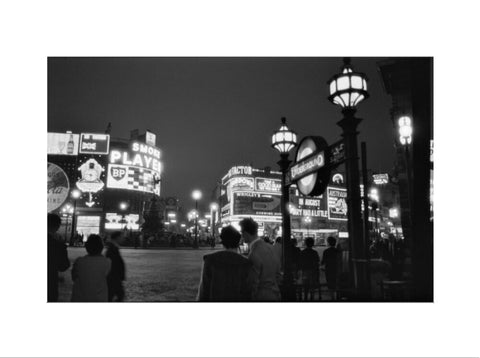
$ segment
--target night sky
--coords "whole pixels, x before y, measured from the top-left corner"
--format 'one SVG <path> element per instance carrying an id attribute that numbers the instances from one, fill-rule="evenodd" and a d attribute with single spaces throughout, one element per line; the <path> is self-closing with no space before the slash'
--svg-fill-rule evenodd
<path id="1" fill-rule="evenodd" d="M 336 122 L 342 118 L 340 108 L 327 101 L 328 91 L 327 82 L 333 74 L 339 73 L 342 62 L 342 58 L 50 58 L 48 62 L 48 132 L 104 132 L 108 122 L 112 123 L 111 136 L 128 138 L 132 129 L 138 128 L 142 134 L 147 128 L 157 134 L 157 146 L 162 150 L 162 196 L 176 196 L 187 211 L 194 206 L 190 193 L 197 188 L 203 191 L 205 208 L 216 182 L 233 166 L 250 164 L 258 168 L 269 166 L 277 170 L 278 152 L 270 147 L 272 132 L 280 127 L 280 117 L 285 116 L 289 127 L 297 132 L 299 140 L 307 135 L 321 135 L 330 143 L 340 139 L 341 131 Z M 376 64 L 381 58 L 351 58 L 354 69 L 367 74 L 370 98 L 360 104 L 357 116 L 364 119 L 359 128 L 359 142 L 363 140 L 367 142 L 369 168 L 375 171 L 392 171 L 394 154 L 393 141 L 394 135 L 392 123 L 389 117 L 390 97 L 384 92 Z"/>

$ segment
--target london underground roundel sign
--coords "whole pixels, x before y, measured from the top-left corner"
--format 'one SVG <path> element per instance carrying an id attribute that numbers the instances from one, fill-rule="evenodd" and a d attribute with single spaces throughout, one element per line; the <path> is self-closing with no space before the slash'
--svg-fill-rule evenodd
<path id="1" fill-rule="evenodd" d="M 291 167 L 290 172 L 291 181 L 296 183 L 299 190 L 303 195 L 308 195 L 313 196 L 322 194 L 325 190 L 328 184 L 330 177 L 330 171 L 327 162 L 328 145 L 323 137 L 315 136 L 310 136 L 302 139 L 297 150 L 295 160 L 295 164 Z"/>

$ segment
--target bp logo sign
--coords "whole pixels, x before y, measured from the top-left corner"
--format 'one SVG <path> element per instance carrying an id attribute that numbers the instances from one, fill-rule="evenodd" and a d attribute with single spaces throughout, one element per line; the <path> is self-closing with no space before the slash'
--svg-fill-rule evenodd
<path id="1" fill-rule="evenodd" d="M 125 167 L 110 166 L 110 173 L 113 178 L 118 181 L 122 180 L 125 176 L 126 175 L 126 171 Z"/>

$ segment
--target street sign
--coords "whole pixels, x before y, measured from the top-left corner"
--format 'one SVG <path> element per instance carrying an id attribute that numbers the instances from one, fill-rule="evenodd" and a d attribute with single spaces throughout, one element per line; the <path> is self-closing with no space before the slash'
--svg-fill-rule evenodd
<path id="1" fill-rule="evenodd" d="M 291 167 L 291 181 L 295 181 L 308 175 L 318 170 L 325 165 L 325 159 L 324 150 L 319 153 L 314 153 L 306 157 Z"/>
<path id="2" fill-rule="evenodd" d="M 330 171 L 326 164 L 326 150 L 328 149 L 328 145 L 324 138 L 317 136 L 310 136 L 302 139 L 296 152 L 295 163 L 290 169 L 287 182 L 295 182 L 299 191 L 304 195 L 319 195 L 323 193 L 330 179 Z"/>
<path id="3" fill-rule="evenodd" d="M 329 146 L 328 151 L 329 152 L 328 157 L 328 165 L 332 167 L 337 166 L 343 163 L 346 159 L 345 150 L 345 146 L 343 140 L 341 140 Z"/>

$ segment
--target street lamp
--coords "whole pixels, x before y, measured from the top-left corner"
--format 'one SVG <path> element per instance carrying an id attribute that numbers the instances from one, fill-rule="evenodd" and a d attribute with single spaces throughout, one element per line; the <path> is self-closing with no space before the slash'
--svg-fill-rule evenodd
<path id="1" fill-rule="evenodd" d="M 70 204 L 66 204 L 62 209 L 62 215 L 66 218 L 65 229 L 65 236 L 64 241 L 66 244 L 67 237 L 67 233 L 69 224 L 69 220 L 70 216 L 72 216 L 74 211 Z"/>
<path id="2" fill-rule="evenodd" d="M 330 93 L 329 99 L 332 103 L 341 106 L 344 118 L 337 123 L 343 130 L 342 136 L 344 139 L 346 162 L 346 179 L 347 189 L 349 244 L 350 253 L 349 257 L 351 257 L 350 269 L 354 269 L 352 282 L 362 295 L 367 290 L 367 271 L 365 253 L 365 248 L 366 244 L 363 237 L 362 228 L 359 169 L 358 161 L 357 128 L 362 119 L 355 118 L 356 108 L 359 103 L 368 97 L 366 77 L 364 73 L 354 72 L 350 62 L 350 58 L 344 58 L 344 64 L 340 73 L 332 77 L 328 82 Z M 355 261 L 355 267 L 351 266 Z"/>
<path id="3" fill-rule="evenodd" d="M 378 210 L 379 198 L 378 189 L 373 187 L 370 190 L 369 195 L 368 195 L 372 202 L 371 205 L 374 214 L 375 222 L 375 236 L 377 239 L 379 235 L 378 224 Z"/>
<path id="4" fill-rule="evenodd" d="M 81 196 L 81 191 L 77 189 L 75 189 L 71 191 L 71 196 L 74 201 L 73 211 L 72 218 L 72 227 L 70 239 L 70 246 L 73 246 L 74 232 L 76 232 L 76 210 L 77 198 L 78 200 Z"/>
<path id="5" fill-rule="evenodd" d="M 406 175 L 407 173 L 408 200 L 409 198 L 410 211 L 412 210 L 413 202 L 413 196 L 411 191 L 412 185 L 412 178 L 410 161 L 410 157 L 409 148 L 412 141 L 412 135 L 413 131 L 411 118 L 408 116 L 401 116 L 398 120 L 399 141 L 404 148 Z"/>
<path id="6" fill-rule="evenodd" d="M 192 197 L 195 201 L 195 210 L 197 213 L 195 217 L 195 227 L 194 246 L 196 248 L 198 248 L 198 200 L 200 200 L 202 196 L 202 194 L 200 190 L 194 190 L 192 193 Z"/>
<path id="7" fill-rule="evenodd" d="M 127 226 L 127 222 L 126 218 L 125 211 L 128 207 L 128 203 L 124 202 L 120 202 L 119 207 L 119 208 L 122 212 L 122 218 L 121 223 L 125 224 L 124 225 L 123 230 L 126 231 Z"/>
<path id="8" fill-rule="evenodd" d="M 279 151 L 281 160 L 277 162 L 279 164 L 282 174 L 282 191 L 281 202 L 282 224 L 282 257 L 284 272 L 284 278 L 285 300 L 289 300 L 294 299 L 295 294 L 291 291 L 293 287 L 293 277 L 290 266 L 291 239 L 290 241 L 291 233 L 290 212 L 287 206 L 289 203 L 289 188 L 286 182 L 286 177 L 289 166 L 291 162 L 289 159 L 289 152 L 297 145 L 297 135 L 287 127 L 285 116 L 281 120 L 282 124 L 279 130 L 275 131 L 272 136 L 272 147 Z"/>
<path id="9" fill-rule="evenodd" d="M 398 120 L 399 130 L 399 138 L 400 142 L 402 145 L 406 145 L 410 144 L 412 139 L 412 135 L 411 118 L 407 116 L 403 116 Z"/>
<path id="10" fill-rule="evenodd" d="M 307 237 L 309 237 L 310 223 L 311 225 L 312 220 L 310 216 L 308 216 L 304 218 L 304 220 L 307 225 Z"/>
<path id="11" fill-rule="evenodd" d="M 216 203 L 212 203 L 210 204 L 211 216 L 211 221 L 210 223 L 211 225 L 212 239 L 215 243 L 215 228 L 217 215 L 218 209 L 218 204 Z"/>

